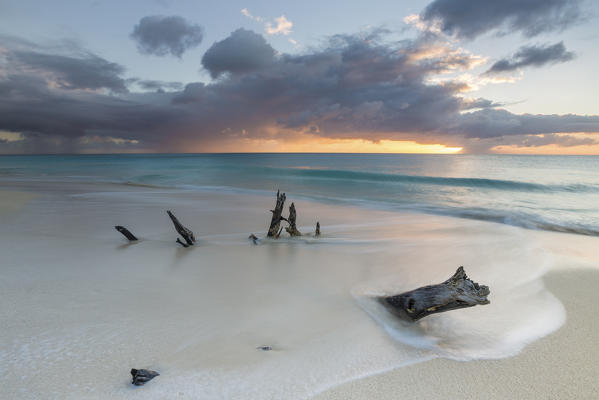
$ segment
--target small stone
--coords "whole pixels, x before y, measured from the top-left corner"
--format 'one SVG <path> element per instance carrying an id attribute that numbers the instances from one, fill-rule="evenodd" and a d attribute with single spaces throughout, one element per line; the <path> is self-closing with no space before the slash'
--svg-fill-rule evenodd
<path id="1" fill-rule="evenodd" d="M 131 372 L 132 378 L 132 384 L 139 386 L 143 385 L 147 382 L 160 375 L 158 372 L 150 370 L 144 369 L 131 369 L 130 374 Z"/>
<path id="2" fill-rule="evenodd" d="M 263 350 L 264 351 L 268 351 L 272 350 L 272 347 L 270 346 L 259 346 L 255 349 Z"/>

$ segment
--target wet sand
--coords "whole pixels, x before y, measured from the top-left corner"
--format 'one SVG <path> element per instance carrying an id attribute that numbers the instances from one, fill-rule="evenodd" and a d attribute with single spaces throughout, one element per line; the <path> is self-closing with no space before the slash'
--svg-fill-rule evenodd
<path id="1" fill-rule="evenodd" d="M 15 201 L 20 195 L 3 195 L 5 209 L 22 204 L 0 228 L 1 272 L 0 386 L 7 398 L 38 399 L 142 399 L 179 398 L 183 399 L 348 398 L 462 398 L 501 397 L 584 398 L 596 391 L 592 362 L 597 358 L 597 272 L 575 271 L 576 265 L 594 266 L 597 239 L 564 234 L 544 234 L 499 224 L 418 214 L 398 213 L 295 199 L 299 229 L 308 235 L 298 239 L 264 240 L 256 247 L 246 237 L 252 232 L 263 238 L 275 198 L 237 193 L 192 192 L 112 185 L 25 185 L 21 188 L 41 193 L 33 202 Z M 427 317 L 417 345 L 399 329 L 374 318 L 361 299 L 373 293 L 392 293 L 447 279 L 461 263 L 472 278 L 491 287 L 491 304 Z M 165 209 L 172 209 L 182 223 L 195 231 L 199 244 L 187 250 L 179 246 Z M 130 386 L 129 368 L 157 369 L 162 375 L 141 389 Z M 124 225 L 142 240 L 130 244 L 112 226 Z M 319 219 L 323 234 L 318 240 L 309 235 Z M 563 323 L 563 302 L 568 320 L 556 333 L 550 334 Z M 273 351 L 256 350 L 267 344 Z"/>
<path id="2" fill-rule="evenodd" d="M 599 355 L 599 272 L 592 270 L 583 269 L 549 273 L 544 279 L 548 288 L 564 303 L 567 313 L 567 323 L 556 332 L 528 346 L 518 355 L 506 359 L 462 362 L 439 358 L 382 374 L 354 381 L 315 396 L 314 400 L 369 399 L 392 399 L 411 398 L 434 399 L 586 399 L 599 398 L 599 382 L 596 377 L 596 365 Z"/>

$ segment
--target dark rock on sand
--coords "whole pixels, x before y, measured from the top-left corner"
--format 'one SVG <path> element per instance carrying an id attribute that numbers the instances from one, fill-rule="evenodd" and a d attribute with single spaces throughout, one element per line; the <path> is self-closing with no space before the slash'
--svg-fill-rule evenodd
<path id="1" fill-rule="evenodd" d="M 147 382 L 160 375 L 158 372 L 150 370 L 144 369 L 131 369 L 130 374 L 131 372 L 132 378 L 132 384 L 139 386 L 143 385 Z"/>

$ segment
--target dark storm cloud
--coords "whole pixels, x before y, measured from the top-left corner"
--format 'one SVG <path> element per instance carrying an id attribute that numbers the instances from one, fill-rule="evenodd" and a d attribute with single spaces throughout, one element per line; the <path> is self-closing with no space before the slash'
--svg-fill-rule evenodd
<path id="1" fill-rule="evenodd" d="M 555 31 L 560 31 L 570 26 L 581 18 L 580 0 L 439 0 L 435 0 L 424 9 L 420 16 L 423 21 L 430 23 L 439 23 L 441 29 L 444 33 L 457 36 L 461 38 L 473 39 L 490 31 L 500 30 L 507 31 L 517 31 L 526 36 L 532 37 L 544 32 Z"/>
<path id="2" fill-rule="evenodd" d="M 212 45 L 204 55 L 202 59 L 202 64 L 205 69 L 209 71 L 210 75 L 215 78 L 226 72 L 234 74 L 245 73 L 266 67 L 273 62 L 275 55 L 275 51 L 266 41 L 262 36 L 252 31 L 242 29 L 238 29 L 232 33 L 229 37 Z"/>
<path id="3" fill-rule="evenodd" d="M 87 136 L 99 134 L 106 137 L 125 138 L 146 133 L 152 135 L 153 130 L 174 119 L 175 113 L 168 107 L 162 106 L 150 95 L 143 105 L 135 99 L 137 95 L 127 92 L 125 84 L 129 82 L 120 75 L 124 70 L 120 65 L 109 62 L 93 54 L 69 45 L 44 48 L 28 42 L 3 36 L 0 48 L 0 130 L 22 133 L 24 140 L 5 143 L 1 146 L 2 150 L 17 149 L 21 152 L 46 152 L 56 148 L 62 151 L 77 151 L 72 142 Z M 119 139 L 114 144 L 127 142 Z M 50 50 L 62 54 L 49 54 Z M 170 97 L 163 102 L 170 104 Z M 181 113 L 176 113 L 178 119 Z"/>
<path id="4" fill-rule="evenodd" d="M 63 55 L 49 54 L 33 50 L 17 50 L 10 55 L 19 66 L 21 70 L 26 70 L 32 73 L 42 73 L 50 75 L 56 84 L 61 87 L 71 89 L 89 89 L 93 90 L 105 88 L 115 92 L 127 92 L 125 82 L 121 76 L 125 70 L 121 65 L 106 60 L 94 54 L 87 52 L 80 52 L 74 55 Z"/>
<path id="5" fill-rule="evenodd" d="M 474 99 L 465 99 L 462 101 L 461 110 L 483 109 L 500 107 L 505 105 L 501 103 L 497 103 L 487 99 L 481 98 Z"/>
<path id="6" fill-rule="evenodd" d="M 203 38 L 203 27 L 192 23 L 179 16 L 168 16 L 154 15 L 143 17 L 140 21 L 134 28 L 131 34 L 131 38 L 135 40 L 139 51 L 144 54 L 150 54 L 160 56 L 164 56 L 168 54 L 181 58 L 184 52 L 189 49 L 196 47 L 200 44 Z"/>
<path id="7" fill-rule="evenodd" d="M 539 147 L 553 144 L 562 147 L 569 147 L 589 145 L 593 145 L 599 143 L 595 139 L 588 137 L 585 138 L 572 136 L 567 134 L 545 134 L 543 135 L 532 135 L 521 137 L 515 137 L 509 138 L 503 141 L 502 145 L 514 145 L 518 147 Z"/>
<path id="8" fill-rule="evenodd" d="M 527 134 L 563 133 L 586 132 L 599 132 L 599 116 L 583 116 L 571 114 L 563 115 L 543 115 L 525 114 L 517 115 L 501 109 L 486 109 L 475 112 L 462 114 L 456 125 L 448 130 L 457 133 L 463 133 L 466 137 L 477 138 L 485 138 Z"/>
<path id="9" fill-rule="evenodd" d="M 169 82 L 154 80 L 140 80 L 135 83 L 145 90 L 157 91 L 174 90 L 180 90 L 183 88 L 183 84 L 180 82 L 171 81 Z"/>
<path id="10" fill-rule="evenodd" d="M 120 150 L 123 146 L 154 151 L 199 151 L 203 144 L 227 140 L 264 138 L 284 140 L 302 135 L 336 138 L 411 140 L 421 143 L 445 143 L 483 152 L 509 137 L 511 142 L 523 143 L 527 135 L 578 132 L 599 132 L 599 116 L 557 115 L 517 115 L 498 108 L 499 104 L 483 98 L 470 99 L 464 96 L 465 84 L 457 82 L 436 83 L 432 79 L 447 71 L 464 71 L 481 60 L 436 38 L 388 42 L 384 36 L 337 35 L 331 38 L 321 47 L 298 55 L 278 54 L 257 34 L 238 30 L 208 50 L 209 58 L 204 67 L 219 78 L 210 83 L 191 82 L 178 92 L 153 91 L 121 93 L 83 90 L 75 85 L 55 85 L 55 68 L 38 64 L 35 71 L 17 68 L 23 62 L 14 52 L 23 51 L 22 46 L 0 48 L 0 130 L 20 133 L 25 140 L 0 143 L 0 150 L 6 152 L 19 146 L 22 151 L 37 151 L 44 146 L 67 151 L 96 148 Z M 258 48 L 265 52 L 268 62 L 254 63 L 252 56 Z M 137 81 L 129 86 L 165 87 L 161 84 Z M 250 52 L 240 52 L 239 43 L 251 43 Z M 563 136 L 553 135 L 544 140 L 564 141 Z"/>
<path id="11" fill-rule="evenodd" d="M 283 55 L 271 60 L 261 68 L 239 69 L 225 79 L 210 85 L 190 84 L 176 100 L 189 104 L 195 101 L 198 108 L 221 107 L 229 113 L 233 110 L 237 116 L 241 116 L 239 128 L 251 126 L 255 123 L 277 125 L 283 128 L 302 130 L 307 126 L 316 124 L 320 126 L 320 134 L 324 136 L 335 136 L 338 131 L 348 135 L 368 129 L 378 131 L 386 130 L 395 131 L 399 123 L 406 130 L 434 129 L 430 114 L 437 113 L 441 115 L 453 114 L 460 109 L 461 100 L 452 96 L 454 88 L 447 86 L 425 84 L 424 80 L 429 74 L 446 69 L 455 62 L 455 57 L 425 60 L 421 63 L 413 63 L 413 56 L 421 50 L 420 45 L 397 44 L 391 46 L 349 35 L 334 36 L 326 48 L 303 55 Z M 219 47 L 219 58 L 225 60 L 237 60 L 237 46 L 220 47 L 227 40 L 214 44 Z M 228 118 L 231 128 L 235 127 L 237 120 Z M 238 37 L 242 31 L 236 31 L 231 37 Z M 228 67 L 211 71 L 232 70 Z M 214 109 L 214 115 L 218 115 L 220 110 Z M 212 112 L 206 119 L 212 120 Z M 235 62 L 229 65 L 239 65 Z"/>
<path id="12" fill-rule="evenodd" d="M 523 46 L 510 58 L 505 58 L 494 63 L 490 69 L 485 73 L 491 74 L 511 71 L 528 66 L 540 67 L 548 64 L 552 64 L 570 61 L 575 57 L 574 53 L 566 50 L 563 41 L 552 45 L 540 46 Z"/>
<path id="13" fill-rule="evenodd" d="M 68 137 L 78 137 L 97 130 L 109 130 L 113 133 L 128 134 L 148 130 L 153 127 L 161 125 L 172 114 L 169 109 L 148 104 L 142 105 L 118 97 L 82 91 L 64 90 L 57 90 L 48 86 L 48 82 L 43 79 L 17 73 L 9 75 L 0 81 L 0 129 L 15 132 L 44 134 Z"/>

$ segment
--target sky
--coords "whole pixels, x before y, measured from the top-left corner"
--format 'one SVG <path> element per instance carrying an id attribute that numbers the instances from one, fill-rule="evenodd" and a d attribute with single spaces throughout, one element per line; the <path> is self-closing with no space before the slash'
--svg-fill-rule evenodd
<path id="1" fill-rule="evenodd" d="M 1 0 L 0 5 L 0 154 L 55 153 L 222 152 L 373 152 L 426 153 L 599 154 L 599 53 L 599 3 L 589 0 L 485 0 L 305 1 L 299 2 L 261 1 L 204 2 L 197 0 L 88 0 L 64 1 Z"/>

